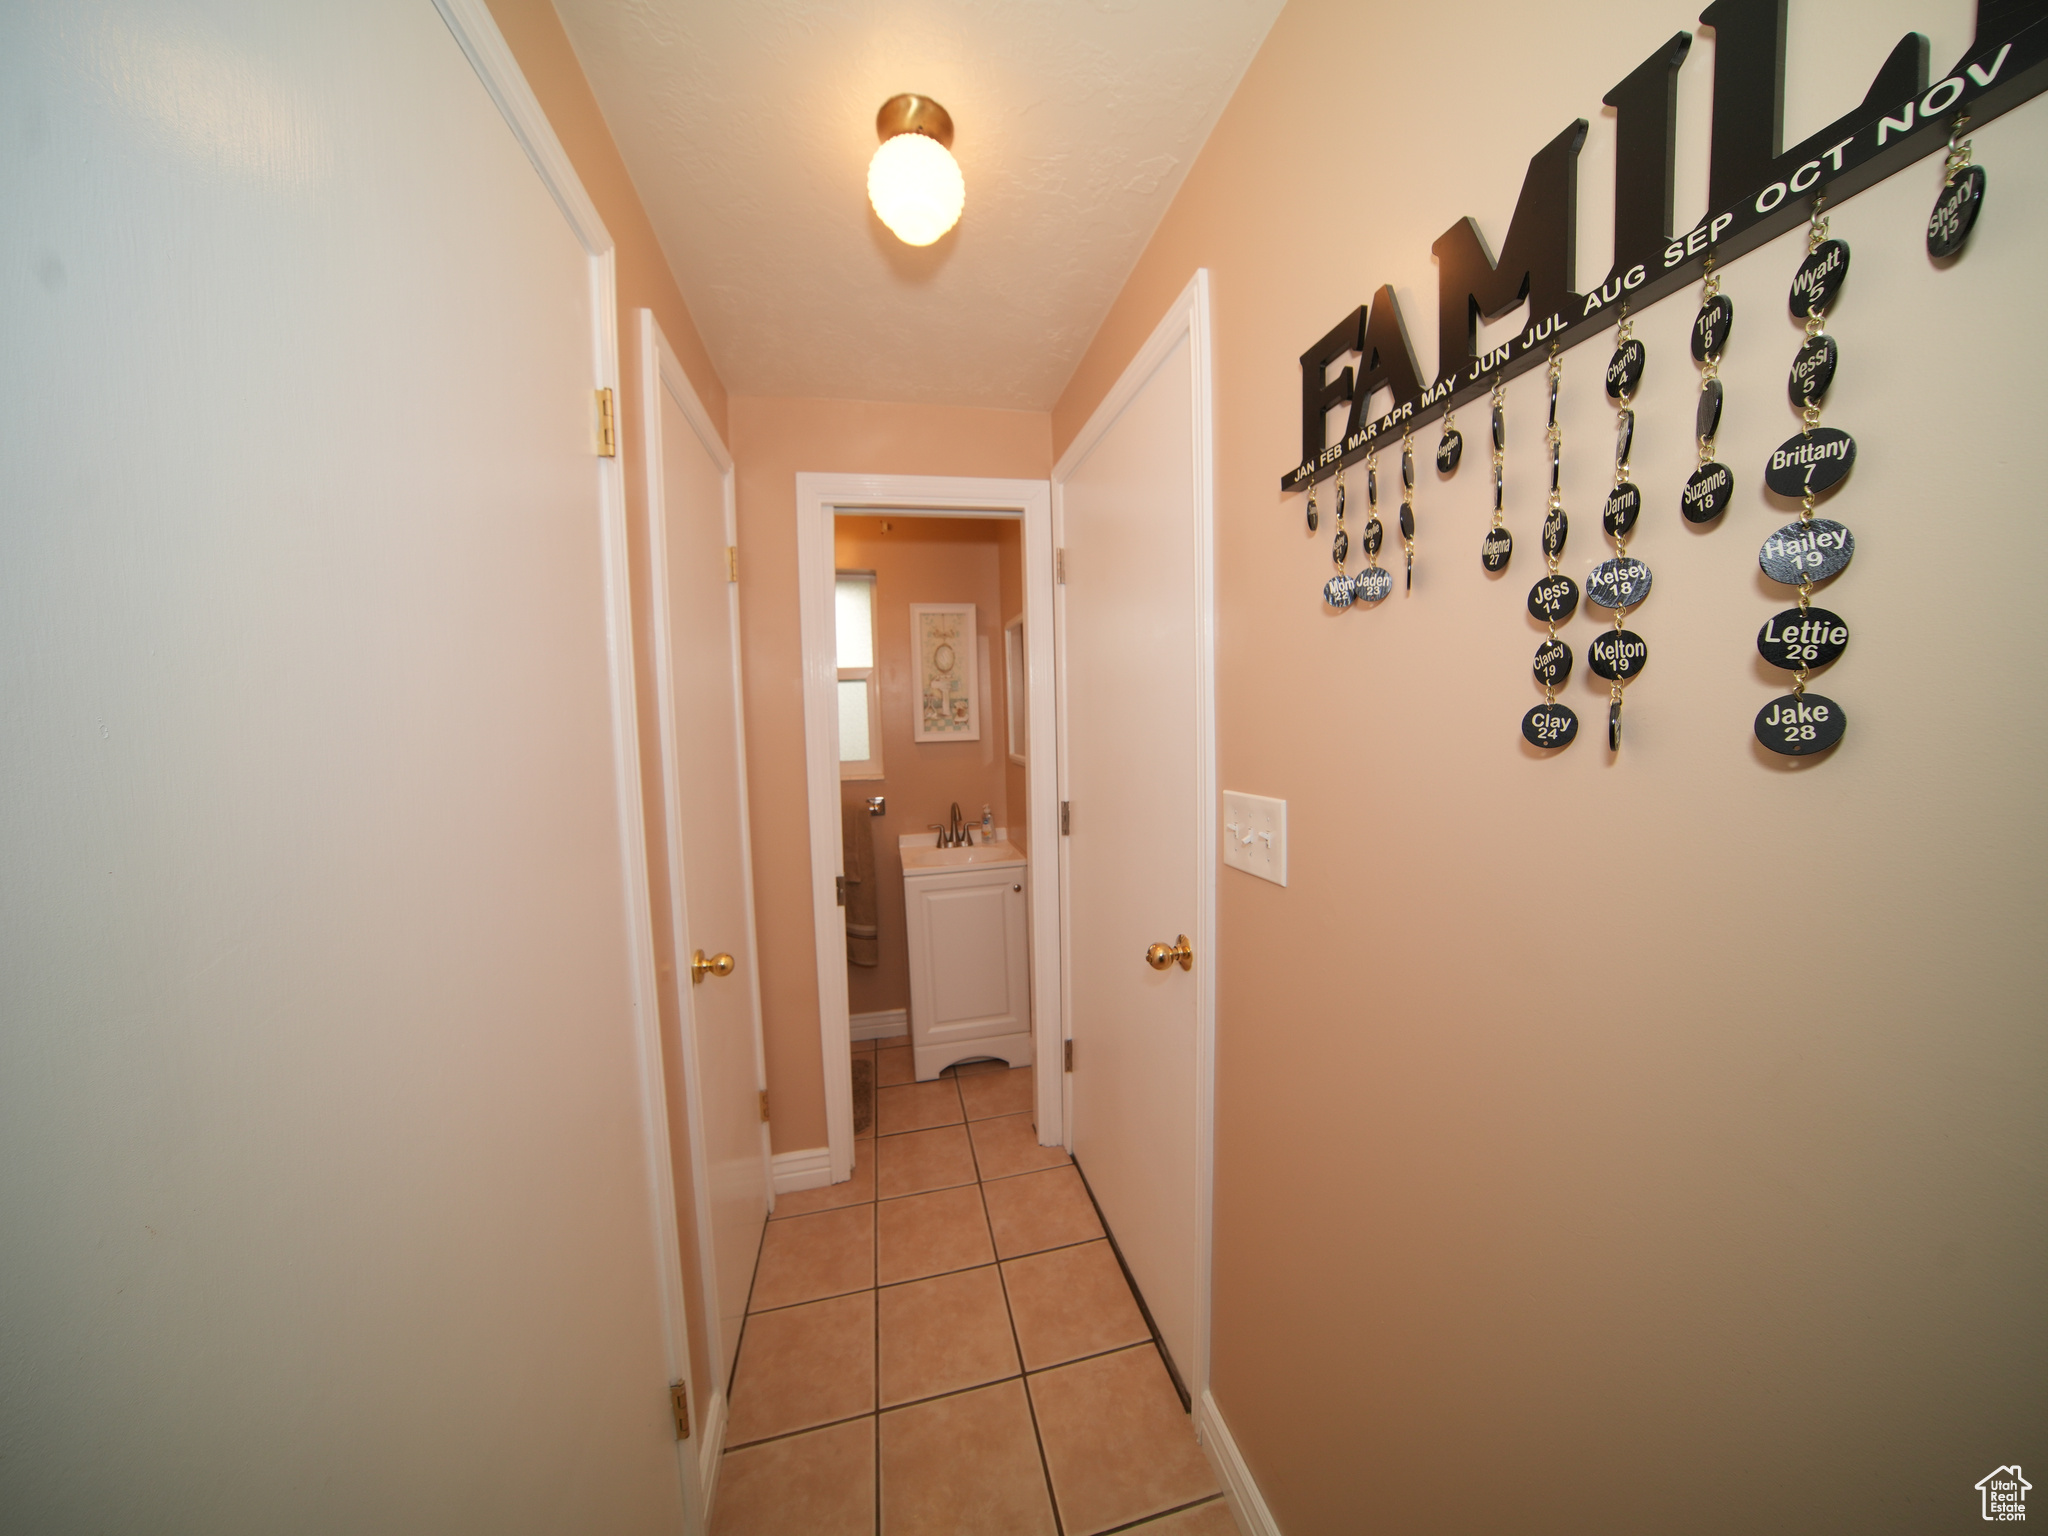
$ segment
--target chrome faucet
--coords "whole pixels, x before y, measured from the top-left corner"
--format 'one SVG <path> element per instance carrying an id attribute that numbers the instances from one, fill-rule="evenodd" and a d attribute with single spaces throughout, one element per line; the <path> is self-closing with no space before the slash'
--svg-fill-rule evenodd
<path id="1" fill-rule="evenodd" d="M 937 846 L 941 848 L 973 846 L 972 836 L 964 820 L 958 802 L 951 805 L 950 825 L 928 824 L 928 829 L 939 833 Z"/>

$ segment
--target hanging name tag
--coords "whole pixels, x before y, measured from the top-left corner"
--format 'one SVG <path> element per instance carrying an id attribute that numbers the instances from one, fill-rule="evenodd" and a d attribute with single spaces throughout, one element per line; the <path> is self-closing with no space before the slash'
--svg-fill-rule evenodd
<path id="1" fill-rule="evenodd" d="M 1538 646 L 1534 656 L 1532 670 L 1538 682 L 1553 688 L 1561 686 L 1568 680 L 1573 666 L 1573 651 L 1563 640 L 1546 640 Z"/>
<path id="2" fill-rule="evenodd" d="M 1627 465 L 1632 451 L 1632 441 L 1635 418 L 1634 412 L 1629 409 L 1622 409 L 1617 416 L 1617 432 L 1616 463 L 1618 467 Z"/>
<path id="3" fill-rule="evenodd" d="M 1317 531 L 1319 524 L 1319 518 L 1317 505 L 1312 495 L 1306 506 L 1306 523 L 1308 531 L 1312 533 Z"/>
<path id="4" fill-rule="evenodd" d="M 1505 527 L 1488 530 L 1483 538 L 1481 555 L 1483 568 L 1490 573 L 1497 573 L 1507 567 L 1512 553 L 1513 541 L 1510 533 Z"/>
<path id="5" fill-rule="evenodd" d="M 1615 350 L 1606 373 L 1606 392 L 1610 398 L 1619 401 L 1633 396 L 1640 382 L 1646 361 L 1646 351 L 1642 342 L 1632 339 Z"/>
<path id="6" fill-rule="evenodd" d="M 1696 470 L 1689 478 L 1681 496 L 1681 512 L 1688 521 L 1698 524 L 1710 522 L 1725 511 L 1732 497 L 1732 472 L 1723 464 L 1711 462 Z"/>
<path id="7" fill-rule="evenodd" d="M 1382 547 L 1385 529 L 1376 516 L 1369 519 L 1361 533 L 1360 548 L 1368 563 L 1376 558 Z"/>
<path id="8" fill-rule="evenodd" d="M 1766 539 L 1759 552 L 1759 565 L 1768 578 L 1789 585 L 1798 585 L 1803 577 L 1819 583 L 1840 573 L 1854 558 L 1854 538 L 1850 530 L 1839 522 L 1816 518 L 1810 522 L 1792 522 Z"/>
<path id="9" fill-rule="evenodd" d="M 1824 400 L 1836 371 L 1838 360 L 1838 348 L 1834 338 L 1824 333 L 1806 340 L 1797 353 L 1788 378 L 1788 392 L 1793 406 L 1819 405 Z"/>
<path id="10" fill-rule="evenodd" d="M 1767 464 L 1765 478 L 1768 488 L 1778 495 L 1794 499 L 1823 492 L 1840 482 L 1854 465 L 1857 444 L 1849 434 L 1833 427 L 1817 427 L 1810 433 L 1798 433 L 1775 450 Z"/>
<path id="11" fill-rule="evenodd" d="M 1439 474 L 1449 475 L 1455 472 L 1461 460 L 1463 444 L 1462 435 L 1456 428 L 1449 428 L 1444 431 L 1436 450 L 1436 463 Z"/>
<path id="12" fill-rule="evenodd" d="M 1718 295 L 1702 306 L 1693 325 L 1690 344 L 1692 358 L 1698 364 L 1720 357 L 1732 326 L 1733 310 L 1732 301 L 1725 295 Z"/>
<path id="13" fill-rule="evenodd" d="M 1346 530 L 1339 528 L 1336 532 L 1333 540 L 1332 555 L 1333 562 L 1340 564 L 1347 560 L 1349 548 L 1349 538 Z"/>
<path id="14" fill-rule="evenodd" d="M 1588 646 L 1588 667 L 1602 680 L 1627 682 L 1642 670 L 1647 660 L 1647 643 L 1634 632 L 1625 629 L 1603 631 Z"/>
<path id="15" fill-rule="evenodd" d="M 1785 670 L 1812 669 L 1829 665 L 1843 653 L 1849 640 L 1849 628 L 1839 616 L 1823 608 L 1811 607 L 1803 611 L 1797 608 L 1785 610 L 1767 621 L 1758 633 L 1757 648 L 1766 662 Z"/>
<path id="16" fill-rule="evenodd" d="M 1839 742 L 1845 731 L 1846 719 L 1839 705 L 1822 696 L 1808 693 L 1803 696 L 1789 694 L 1773 700 L 1756 715 L 1754 729 L 1758 741 L 1771 751 L 1788 756 L 1806 756 L 1825 751 Z"/>
<path id="17" fill-rule="evenodd" d="M 1415 524 L 1412 507 L 1405 503 L 1399 508 L 1398 523 L 1404 540 L 1412 540 L 1415 532 Z"/>
<path id="18" fill-rule="evenodd" d="M 1541 535 L 1543 547 L 1547 556 L 1556 557 L 1562 555 L 1568 534 L 1569 519 L 1561 507 L 1548 512 L 1543 522 Z"/>
<path id="19" fill-rule="evenodd" d="M 1391 572 L 1376 566 L 1370 566 L 1358 573 L 1354 581 L 1353 596 L 1356 603 L 1375 604 L 1389 595 L 1394 587 Z"/>
<path id="20" fill-rule="evenodd" d="M 1802 263 L 1795 275 L 1788 297 L 1788 307 L 1793 318 L 1804 321 L 1811 314 L 1825 314 L 1846 277 L 1850 258 L 1849 246 L 1838 238 L 1824 241 Z"/>
<path id="21" fill-rule="evenodd" d="M 1347 608 L 1353 604 L 1356 583 L 1353 577 L 1341 574 L 1332 577 L 1326 584 L 1323 593 L 1326 603 L 1333 608 L 1340 610 Z"/>
<path id="22" fill-rule="evenodd" d="M 1602 516 L 1603 527 L 1611 537 L 1626 539 L 1638 520 L 1640 508 L 1640 494 L 1636 485 L 1624 482 L 1613 490 L 1608 496 Z"/>
<path id="23" fill-rule="evenodd" d="M 1526 713 L 1522 721 L 1522 734 L 1531 744 L 1539 748 L 1547 749 L 1567 747 L 1575 737 L 1578 726 L 1577 717 L 1569 707 L 1555 703 L 1538 704 Z"/>
<path id="24" fill-rule="evenodd" d="M 1527 604 L 1529 613 L 1540 622 L 1560 623 L 1570 618 L 1577 608 L 1579 597 L 1577 586 L 1569 577 L 1559 574 L 1544 577 L 1531 588 Z"/>
<path id="25" fill-rule="evenodd" d="M 1497 450 L 1505 449 L 1505 426 L 1503 409 L 1498 405 L 1494 405 L 1491 412 L 1491 430 L 1493 447 Z"/>
<path id="26" fill-rule="evenodd" d="M 1938 198 L 1928 224 L 1926 242 L 1929 255 L 1937 259 L 1944 259 L 1957 253 L 1968 238 L 1982 205 L 1986 186 L 1985 171 L 1973 164 L 1945 186 Z"/>
<path id="27" fill-rule="evenodd" d="M 1652 577 L 1650 569 L 1645 563 L 1632 557 L 1617 557 L 1603 561 L 1590 572 L 1586 586 L 1586 596 L 1589 601 L 1608 609 L 1632 607 L 1642 602 L 1651 591 Z"/>
<path id="28" fill-rule="evenodd" d="M 1703 381 L 1700 397 L 1696 411 L 1696 436 L 1701 439 L 1711 439 L 1716 435 L 1721 418 L 1724 395 L 1722 383 L 1718 378 Z"/>

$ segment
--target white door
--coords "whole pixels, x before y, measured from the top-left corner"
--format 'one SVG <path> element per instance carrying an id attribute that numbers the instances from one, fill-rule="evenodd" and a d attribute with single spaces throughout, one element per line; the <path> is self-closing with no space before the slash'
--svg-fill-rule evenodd
<path id="1" fill-rule="evenodd" d="M 1206 1026 L 1213 1017 L 1210 817 L 1211 753 L 1206 481 L 1198 457 L 1199 373 L 1191 330 L 1157 336 L 1055 473 L 1057 535 L 1064 552 L 1062 623 L 1064 797 L 1071 807 L 1066 854 L 1069 1032 L 1073 1042 L 1071 1146 L 1184 1381 L 1199 1390 L 1207 1194 L 1197 1107 L 1206 1090 Z M 1147 948 L 1187 935 L 1194 947 L 1193 970 L 1148 965 Z"/>
<path id="2" fill-rule="evenodd" d="M 655 1041 L 641 1032 L 650 965 L 616 467 L 596 454 L 593 402 L 612 344 L 605 258 L 542 177 L 444 19 L 427 0 L 81 0 L 0 7 L 0 192 L 12 257 L 0 266 L 0 1223 L 1 1526 L 26 1530 L 673 1532 L 681 1514 L 647 1132 Z"/>
<path id="3" fill-rule="evenodd" d="M 702 1266 L 711 1383 L 698 1382 L 707 1423 L 717 1422 L 709 1404 L 729 1383 L 769 1200 L 768 1148 L 758 1093 L 764 1083 L 746 798 L 736 590 L 727 552 L 735 540 L 730 459 L 648 311 L 641 311 L 643 380 L 657 417 L 650 425 L 649 550 L 657 572 L 653 618 L 680 1024 L 664 1047 L 679 1174 L 687 1161 L 695 1193 L 695 1228 Z M 716 961 L 723 954 L 733 964 L 692 968 L 693 958 Z"/>

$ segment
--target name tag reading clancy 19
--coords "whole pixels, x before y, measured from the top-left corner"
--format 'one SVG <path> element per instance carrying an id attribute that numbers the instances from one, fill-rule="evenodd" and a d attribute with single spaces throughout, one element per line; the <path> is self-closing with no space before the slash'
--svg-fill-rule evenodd
<path id="1" fill-rule="evenodd" d="M 1804 695 L 1788 694 L 1773 700 L 1757 713 L 1754 728 L 1758 741 L 1769 750 L 1786 756 L 1807 756 L 1826 751 L 1840 741 L 1845 731 L 1846 719 L 1839 705 L 1820 695 L 1808 693 Z"/>
<path id="2" fill-rule="evenodd" d="M 1561 748 L 1569 745 L 1575 737 L 1578 726 L 1577 716 L 1569 707 L 1554 702 L 1536 705 L 1526 713 L 1522 722 L 1522 733 L 1532 745 L 1544 749 Z"/>
<path id="3" fill-rule="evenodd" d="M 1763 573 L 1772 580 L 1797 587 L 1803 578 L 1818 582 L 1837 575 L 1849 565 L 1854 556 L 1854 537 L 1850 530 L 1838 521 L 1818 519 L 1787 524 L 1768 538 L 1760 548 L 1759 563 Z"/>

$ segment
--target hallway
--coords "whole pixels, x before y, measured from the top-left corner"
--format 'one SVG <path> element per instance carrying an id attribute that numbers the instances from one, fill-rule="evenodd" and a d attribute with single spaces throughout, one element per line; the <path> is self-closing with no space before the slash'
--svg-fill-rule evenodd
<path id="1" fill-rule="evenodd" d="M 1234 1536 L 1237 1530 L 1079 1177 L 1063 1150 L 1038 1146 L 1032 1127 L 1030 1071 L 972 1063 L 931 1083 L 914 1083 L 907 1048 L 854 1043 L 876 1072 L 875 1121 L 861 1131 L 851 1181 L 780 1197 L 764 1239 L 738 1360 L 714 1525 L 715 1536 L 1011 1536 L 1089 1536 L 1134 1529 L 1152 1536 Z"/>

